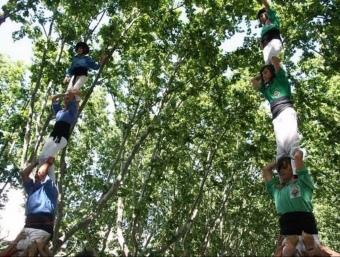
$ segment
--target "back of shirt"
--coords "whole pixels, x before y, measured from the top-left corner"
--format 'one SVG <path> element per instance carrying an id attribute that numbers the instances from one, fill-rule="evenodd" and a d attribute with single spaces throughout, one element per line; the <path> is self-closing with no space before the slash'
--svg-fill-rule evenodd
<path id="1" fill-rule="evenodd" d="M 24 183 L 23 185 L 28 195 L 28 198 L 26 204 L 25 213 L 26 215 L 38 213 L 48 213 L 55 214 L 56 208 L 57 207 L 58 191 L 54 182 L 47 175 L 45 181 L 45 182 L 41 184 L 34 183 L 32 179 L 29 181 Z"/>

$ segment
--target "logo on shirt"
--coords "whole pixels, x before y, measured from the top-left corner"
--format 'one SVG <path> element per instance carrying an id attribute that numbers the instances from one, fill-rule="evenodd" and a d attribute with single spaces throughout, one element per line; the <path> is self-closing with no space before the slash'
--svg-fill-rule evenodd
<path id="1" fill-rule="evenodd" d="M 291 200 L 293 198 L 301 197 L 301 191 L 299 186 L 297 185 L 293 185 L 290 189 L 290 196 Z"/>
<path id="2" fill-rule="evenodd" d="M 275 96 L 273 97 L 278 97 L 280 94 L 280 92 L 276 90 L 275 90 L 273 94 Z"/>

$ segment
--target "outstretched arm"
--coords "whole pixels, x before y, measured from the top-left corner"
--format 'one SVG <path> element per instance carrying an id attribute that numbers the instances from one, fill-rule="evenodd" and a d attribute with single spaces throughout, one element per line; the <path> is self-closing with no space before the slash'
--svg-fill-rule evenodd
<path id="1" fill-rule="evenodd" d="M 334 251 L 323 245 L 320 245 L 319 248 L 331 256 L 340 256 L 340 253 Z"/>
<path id="2" fill-rule="evenodd" d="M 273 176 L 272 171 L 276 166 L 276 162 L 272 162 L 268 164 L 262 168 L 263 175 L 265 182 L 267 182 L 271 180 Z"/>
<path id="3" fill-rule="evenodd" d="M 103 66 L 104 63 L 107 57 L 107 56 L 103 51 L 100 56 L 100 66 Z"/>
<path id="4" fill-rule="evenodd" d="M 267 0 L 262 0 L 262 1 L 264 5 L 267 10 L 267 12 L 270 8 L 270 6 Z"/>

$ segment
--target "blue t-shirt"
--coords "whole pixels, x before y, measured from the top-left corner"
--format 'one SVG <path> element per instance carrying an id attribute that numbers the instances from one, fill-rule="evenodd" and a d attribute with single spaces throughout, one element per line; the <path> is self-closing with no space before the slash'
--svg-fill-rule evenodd
<path id="1" fill-rule="evenodd" d="M 48 213 L 55 214 L 57 203 L 58 196 L 58 192 L 55 183 L 50 179 L 47 174 L 45 181 L 40 184 L 34 183 L 31 178 L 30 181 L 23 183 L 23 187 L 28 195 L 28 198 L 26 203 L 25 212 L 26 215 L 40 213 Z"/>
<path id="2" fill-rule="evenodd" d="M 73 59 L 70 67 L 67 69 L 66 76 L 71 77 L 74 75 L 74 69 L 82 67 L 83 68 L 97 70 L 100 68 L 100 65 L 94 61 L 91 57 L 85 56 L 78 56 L 78 55 L 73 58 Z"/>
<path id="3" fill-rule="evenodd" d="M 58 102 L 52 104 L 53 110 L 56 116 L 56 122 L 59 121 L 63 121 L 68 123 L 72 125 L 76 120 L 77 116 L 77 110 L 76 101 L 74 100 L 69 102 L 69 107 L 66 111 L 61 108 L 61 104 Z"/>

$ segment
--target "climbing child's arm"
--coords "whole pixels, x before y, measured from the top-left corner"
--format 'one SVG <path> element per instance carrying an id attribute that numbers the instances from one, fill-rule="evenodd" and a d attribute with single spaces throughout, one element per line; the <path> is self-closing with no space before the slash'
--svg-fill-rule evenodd
<path id="1" fill-rule="evenodd" d="M 267 0 L 262 0 L 263 4 L 268 12 L 269 8 L 270 10 L 270 6 Z"/>

